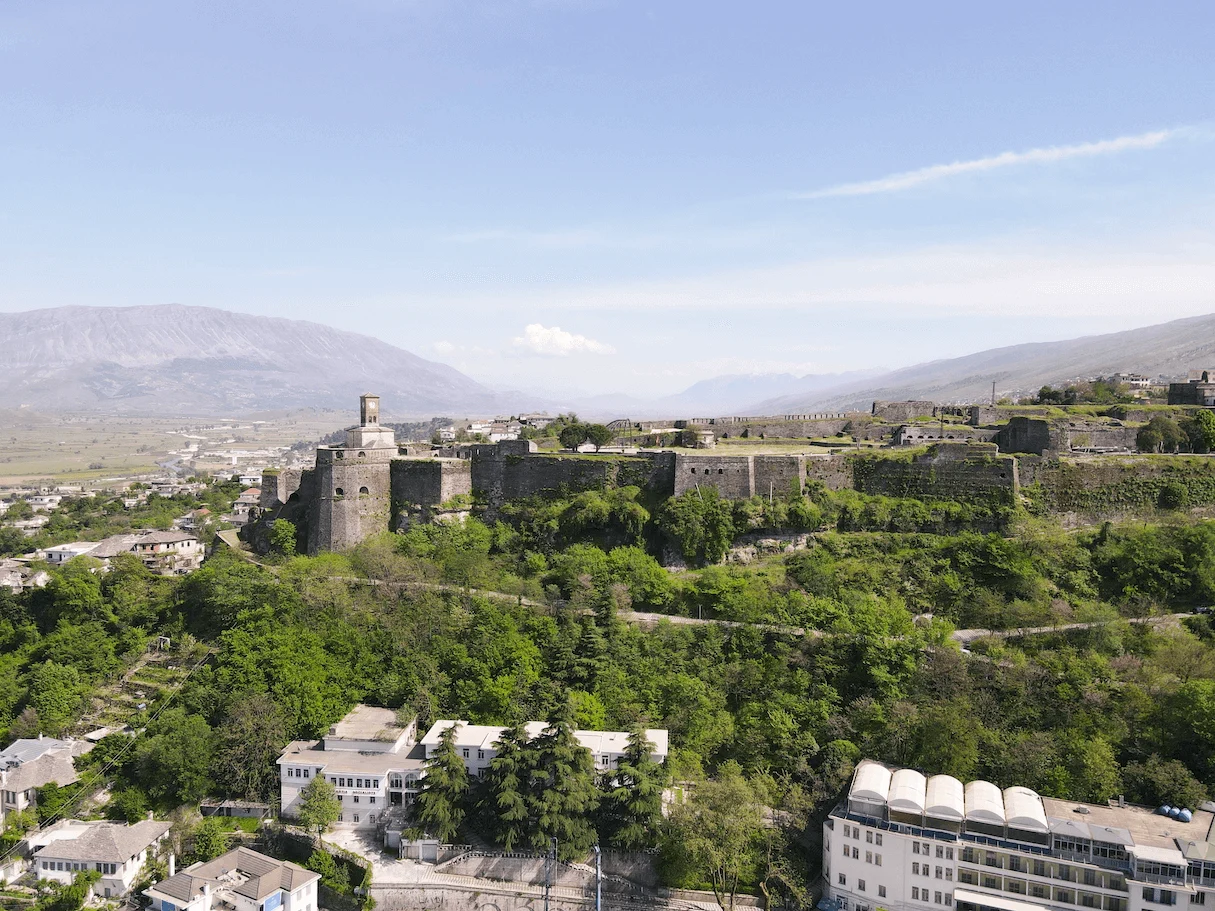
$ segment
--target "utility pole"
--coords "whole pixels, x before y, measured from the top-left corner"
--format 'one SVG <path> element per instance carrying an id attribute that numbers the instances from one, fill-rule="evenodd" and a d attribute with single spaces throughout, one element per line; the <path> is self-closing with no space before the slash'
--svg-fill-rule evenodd
<path id="1" fill-rule="evenodd" d="M 991 405 L 994 406 L 996 405 L 996 381 L 993 381 L 992 388 Z"/>
<path id="2" fill-rule="evenodd" d="M 602 911 L 602 896 L 601 892 L 602 874 L 601 851 L 599 844 L 594 845 L 596 882 L 595 911 Z"/>

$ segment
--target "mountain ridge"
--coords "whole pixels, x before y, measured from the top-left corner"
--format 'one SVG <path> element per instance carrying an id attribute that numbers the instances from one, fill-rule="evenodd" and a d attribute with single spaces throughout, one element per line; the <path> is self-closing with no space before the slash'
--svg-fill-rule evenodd
<path id="1" fill-rule="evenodd" d="M 13 406 L 124 413 L 207 415 L 299 407 L 350 408 L 358 394 L 372 390 L 384 396 L 387 412 L 402 416 L 529 407 L 531 396 L 495 392 L 447 365 L 427 360 L 375 338 L 307 321 L 246 314 L 216 308 L 168 304 L 125 307 L 68 307 L 0 314 L 0 395 Z"/>

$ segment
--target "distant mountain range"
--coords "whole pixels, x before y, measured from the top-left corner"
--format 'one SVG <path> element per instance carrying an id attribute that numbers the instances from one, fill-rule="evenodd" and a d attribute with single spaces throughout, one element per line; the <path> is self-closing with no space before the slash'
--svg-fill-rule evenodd
<path id="1" fill-rule="evenodd" d="M 1055 342 L 1021 344 L 907 367 L 864 380 L 817 392 L 792 391 L 752 402 L 741 413 L 758 415 L 796 413 L 825 410 L 868 410 L 874 400 L 931 400 L 942 404 L 984 402 L 991 398 L 993 381 L 997 396 L 1014 398 L 1036 392 L 1041 386 L 1121 372 L 1133 372 L 1150 376 L 1185 376 L 1190 369 L 1215 365 L 1215 313 L 1126 331 Z"/>
<path id="2" fill-rule="evenodd" d="M 210 416 L 308 407 L 353 410 L 358 394 L 372 390 L 384 396 L 386 411 L 396 417 L 507 412 L 535 406 L 533 397 L 494 392 L 449 366 L 427 360 L 374 338 L 303 321 L 249 315 L 202 307 L 162 305 L 119 308 L 67 307 L 20 313 L 0 313 L 0 399 L 8 408 L 31 407 L 66 412 L 98 412 L 153 415 Z"/>
<path id="3" fill-rule="evenodd" d="M 829 410 L 868 410 L 873 400 L 925 399 L 943 403 L 988 401 L 994 381 L 998 397 L 1031 394 L 1045 384 L 1125 371 L 1150 375 L 1185 375 L 1190 368 L 1215 365 L 1215 314 L 1132 330 L 1064 341 L 1016 345 L 884 372 L 869 370 L 798 377 L 788 374 L 726 375 L 697 382 L 679 394 L 649 400 L 619 395 L 575 396 L 570 400 L 491 389 L 446 365 L 427 360 L 377 339 L 309 322 L 240 314 L 211 308 L 163 305 L 122 308 L 68 307 L 0 315 L 0 408 L 57 412 L 97 412 L 157 416 L 230 416 L 305 408 L 352 410 L 357 395 L 370 390 L 384 396 L 387 414 L 398 420 L 444 414 L 456 417 L 576 408 L 585 417 L 677 417 L 800 413 Z"/>

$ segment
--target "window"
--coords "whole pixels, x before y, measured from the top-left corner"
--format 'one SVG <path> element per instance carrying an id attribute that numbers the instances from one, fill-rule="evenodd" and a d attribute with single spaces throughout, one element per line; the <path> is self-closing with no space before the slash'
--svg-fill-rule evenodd
<path id="1" fill-rule="evenodd" d="M 344 815 L 339 813 L 338 817 L 338 821 L 340 822 L 344 821 Z"/>
<path id="2" fill-rule="evenodd" d="M 848 823 L 843 826 L 843 835 L 846 839 L 850 835 L 851 827 Z"/>
<path id="3" fill-rule="evenodd" d="M 873 854 L 869 851 L 865 851 L 865 862 L 872 865 L 873 858 Z"/>
<path id="4" fill-rule="evenodd" d="M 846 875 L 843 873 L 838 873 L 838 881 L 839 885 L 846 885 Z"/>
<path id="5" fill-rule="evenodd" d="M 953 872 L 952 868 L 946 868 L 944 872 L 945 874 L 945 879 L 948 881 L 952 881 L 953 877 Z"/>
<path id="6" fill-rule="evenodd" d="M 878 894 L 879 898 L 886 898 L 886 887 L 883 885 L 878 885 Z"/>
<path id="7" fill-rule="evenodd" d="M 913 845 L 913 854 L 919 855 L 920 851 L 920 843 L 916 842 Z"/>
<path id="8" fill-rule="evenodd" d="M 912 900 L 919 900 L 919 893 L 920 891 L 918 887 L 912 887 Z"/>
<path id="9" fill-rule="evenodd" d="M 1206 893 L 1198 890 L 1191 898 L 1191 903 L 1201 905 L 1205 904 L 1205 897 Z"/>
<path id="10" fill-rule="evenodd" d="M 953 861 L 954 857 L 954 849 L 951 847 L 946 847 L 946 859 Z"/>
<path id="11" fill-rule="evenodd" d="M 353 803 L 357 804 L 361 801 L 359 795 L 354 795 L 353 798 Z"/>
<path id="12" fill-rule="evenodd" d="M 859 849 L 853 846 L 851 853 L 853 859 L 859 859 Z"/>
<path id="13" fill-rule="evenodd" d="M 356 787 L 360 788 L 364 787 L 364 780 L 360 778 L 356 780 Z"/>
<path id="14" fill-rule="evenodd" d="M 866 831 L 866 841 L 869 843 L 873 843 L 873 835 L 872 831 Z"/>
<path id="15" fill-rule="evenodd" d="M 934 902 L 937 904 L 942 904 L 942 894 L 939 890 L 934 893 Z"/>
<path id="16" fill-rule="evenodd" d="M 361 486 L 359 490 L 360 495 L 369 495 L 370 492 L 367 486 Z M 362 455 L 362 453 L 359 454 Z"/>
<path id="17" fill-rule="evenodd" d="M 470 758 L 470 748 L 463 748 L 462 750 L 463 758 L 467 759 Z"/>
<path id="18" fill-rule="evenodd" d="M 861 879 L 857 883 L 858 891 L 866 892 L 866 884 L 865 880 Z"/>
<path id="19" fill-rule="evenodd" d="M 944 904 L 947 906 L 952 906 L 953 902 L 952 893 L 946 893 L 944 897 Z"/>
<path id="20" fill-rule="evenodd" d="M 376 802 L 376 797 L 377 796 L 373 795 L 369 797 L 369 803 L 371 804 L 375 804 Z"/>
<path id="21" fill-rule="evenodd" d="M 358 823 L 360 822 L 360 818 L 359 814 L 354 814 L 353 817 L 353 821 L 354 823 Z"/>
<path id="22" fill-rule="evenodd" d="M 925 856 L 930 856 L 930 847 L 928 843 L 922 843 L 922 848 L 921 853 Z"/>
<path id="23" fill-rule="evenodd" d="M 919 862 L 913 863 L 912 870 L 913 875 L 919 875 Z"/>
<path id="24" fill-rule="evenodd" d="M 875 855 L 875 866 L 882 866 L 882 856 L 880 852 Z"/>
<path id="25" fill-rule="evenodd" d="M 478 759 L 483 761 L 484 757 L 484 751 L 482 750 L 478 750 Z"/>
<path id="26" fill-rule="evenodd" d="M 942 858 L 944 854 L 944 847 L 938 844 L 935 849 L 935 856 L 938 858 Z"/>
<path id="27" fill-rule="evenodd" d="M 369 814 L 368 819 L 369 823 L 374 823 L 375 821 L 375 814 Z"/>
<path id="28" fill-rule="evenodd" d="M 850 848 L 846 843 L 842 847 L 844 857 L 846 858 L 850 856 Z"/>
<path id="29" fill-rule="evenodd" d="M 303 772 L 303 777 L 305 778 L 309 778 L 310 776 L 310 770 L 308 769 L 304 769 Z"/>
<path id="30" fill-rule="evenodd" d="M 877 846 L 882 846 L 883 842 L 883 836 L 880 832 L 876 834 L 876 842 L 875 842 Z"/>

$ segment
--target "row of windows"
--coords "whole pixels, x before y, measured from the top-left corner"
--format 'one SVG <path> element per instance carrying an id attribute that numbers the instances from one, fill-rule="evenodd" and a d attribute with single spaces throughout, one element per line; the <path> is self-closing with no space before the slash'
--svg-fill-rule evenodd
<path id="1" fill-rule="evenodd" d="M 849 824 L 844 824 L 843 829 L 843 833 L 846 838 L 850 837 L 856 839 L 860 839 L 861 828 L 857 826 L 853 826 Z M 874 843 L 880 847 L 883 843 L 883 836 L 881 832 L 875 833 L 870 830 L 866 830 L 865 833 L 867 843 Z"/>
<path id="2" fill-rule="evenodd" d="M 1053 896 L 1056 903 L 1077 905 L 1088 908 L 1103 908 L 1107 911 L 1126 911 L 1126 901 L 1115 897 L 1063 888 L 1053 888 L 1049 885 L 1010 879 L 1004 880 L 1000 877 L 986 874 L 980 875 L 975 871 L 961 869 L 958 874 L 959 882 L 970 885 L 981 885 L 985 889 L 1006 891 L 1014 894 L 1049 900 Z"/>
<path id="3" fill-rule="evenodd" d="M 962 850 L 961 861 L 998 869 L 1006 869 L 1014 873 L 1026 874 L 1122 891 L 1126 890 L 1125 878 L 1117 873 L 1104 873 L 1094 869 L 1065 863 L 1050 863 L 1042 859 L 1029 859 L 1014 855 L 1001 854 L 991 851 L 979 851 L 968 846 Z"/>
<path id="4" fill-rule="evenodd" d="M 358 823 L 362 820 L 360 814 L 352 814 L 352 820 L 354 823 Z M 373 823 L 375 822 L 376 817 L 374 813 L 368 815 L 368 822 Z M 338 821 L 341 822 L 345 820 L 344 814 L 338 814 Z"/>
<path id="5" fill-rule="evenodd" d="M 299 769 L 292 767 L 287 767 L 287 778 L 310 778 L 310 768 L 305 768 Z"/>
<path id="6" fill-rule="evenodd" d="M 882 865 L 882 854 L 869 851 L 865 851 L 865 862 L 878 866 Z M 850 857 L 854 859 L 860 859 L 860 853 L 858 847 L 851 847 L 845 844 L 842 849 L 844 858 Z"/>
<path id="7" fill-rule="evenodd" d="M 377 799 L 375 795 L 368 795 L 367 802 L 372 805 L 376 804 Z M 360 796 L 355 794 L 352 798 L 352 803 L 356 804 L 360 803 Z M 337 798 L 339 802 L 343 802 L 343 795 L 338 794 Z"/>
<path id="8" fill-rule="evenodd" d="M 932 893 L 932 902 L 939 905 L 952 906 L 953 902 L 953 898 L 952 894 L 947 892 L 936 891 Z M 921 889 L 917 887 L 912 887 L 912 899 L 926 902 L 930 901 L 930 894 L 928 889 Z"/>
<path id="9" fill-rule="evenodd" d="M 115 874 L 119 865 L 114 863 L 97 863 L 91 866 L 86 862 L 71 862 L 42 860 L 40 869 L 50 871 L 62 871 L 66 872 L 87 871 L 94 868 L 98 872 L 107 875 Z"/>
<path id="10" fill-rule="evenodd" d="M 922 864 L 916 863 L 912 863 L 912 875 L 922 875 L 926 877 L 932 875 L 933 871 L 930 865 L 926 863 Z M 953 877 L 953 869 L 943 867 L 939 865 L 935 867 L 935 878 L 952 881 Z"/>
<path id="11" fill-rule="evenodd" d="M 954 848 L 950 846 L 935 845 L 935 857 L 950 860 L 954 860 Z M 919 854 L 926 857 L 931 855 L 931 850 L 932 846 L 927 842 L 913 842 L 913 854 Z"/>
<path id="12" fill-rule="evenodd" d="M 379 789 L 380 785 L 380 778 L 351 778 L 345 777 L 329 776 L 329 780 L 337 787 Z"/>

